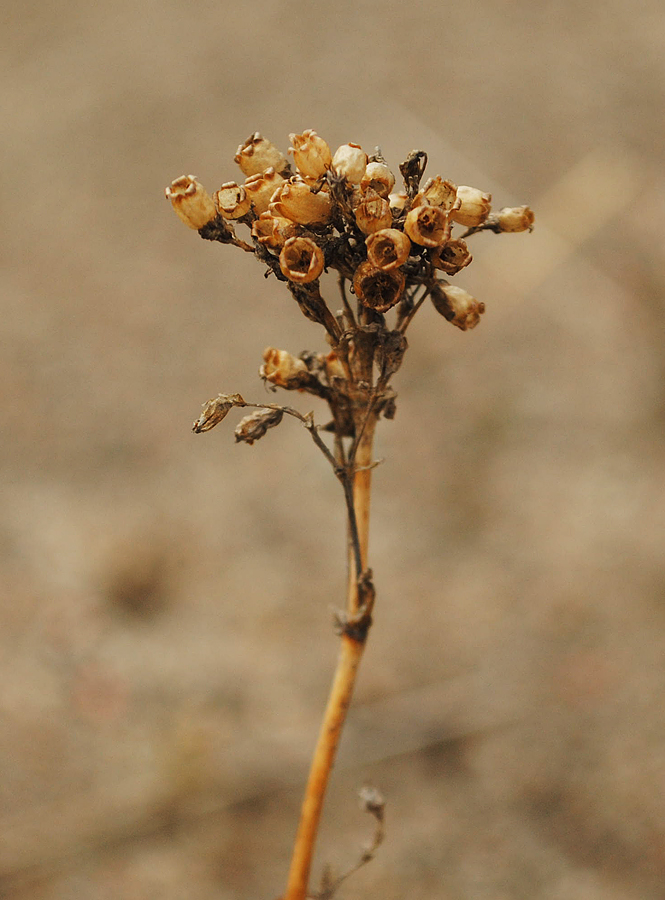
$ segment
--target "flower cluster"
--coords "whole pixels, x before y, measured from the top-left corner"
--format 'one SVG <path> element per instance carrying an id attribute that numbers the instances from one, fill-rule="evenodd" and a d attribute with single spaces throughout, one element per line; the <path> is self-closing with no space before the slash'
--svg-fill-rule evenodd
<path id="1" fill-rule="evenodd" d="M 290 135 L 292 162 L 273 144 L 256 132 L 238 148 L 235 159 L 245 177 L 244 182 L 226 182 L 211 196 L 193 175 L 180 177 L 165 190 L 180 218 L 206 238 L 236 244 L 250 250 L 293 290 L 305 315 L 323 323 L 335 338 L 339 332 L 317 299 L 307 304 L 306 295 L 317 296 L 316 286 L 324 270 L 335 269 L 350 285 L 361 308 L 380 315 L 397 306 L 400 322 L 412 312 L 414 289 L 424 287 L 436 309 L 462 331 L 477 326 L 485 306 L 459 287 L 452 287 L 444 276 L 454 276 L 472 261 L 466 238 L 477 231 L 514 232 L 531 230 L 535 216 L 527 206 L 491 211 L 491 195 L 471 186 L 458 186 L 438 175 L 421 185 L 427 155 L 415 150 L 400 168 L 405 187 L 395 191 L 395 176 L 377 150 L 370 156 L 356 143 L 343 144 L 333 153 L 327 142 L 312 130 Z M 233 223 L 241 223 L 251 229 L 252 246 L 236 238 Z M 299 297 L 295 287 L 303 287 Z M 456 236 L 454 228 L 464 229 Z"/>
<path id="2" fill-rule="evenodd" d="M 476 188 L 452 183 L 439 175 L 422 182 L 428 156 L 422 151 L 412 151 L 399 168 L 402 189 L 377 148 L 370 156 L 356 143 L 341 144 L 335 151 L 312 129 L 293 135 L 287 156 L 257 132 L 238 147 L 235 159 L 245 179 L 226 182 L 211 196 L 193 175 L 179 177 L 165 191 L 179 217 L 205 239 L 233 245 L 253 254 L 289 291 L 306 317 L 324 326 L 331 349 L 326 353 L 302 353 L 299 358 L 277 348 L 267 348 L 259 375 L 274 388 L 307 392 L 327 400 L 334 420 L 327 427 L 339 440 L 350 438 L 354 443 L 379 417 L 392 418 L 395 394 L 388 382 L 400 366 L 406 347 L 405 331 L 426 298 L 440 315 L 464 332 L 477 326 L 486 305 L 448 280 L 470 264 L 472 257 L 466 239 L 479 231 L 514 232 L 531 230 L 535 216 L 527 206 L 491 211 L 491 195 Z M 193 429 L 199 433 L 213 427 L 236 403 L 233 395 L 223 394 L 208 404 Z M 266 413 L 266 418 L 252 414 L 236 433 L 236 438 L 251 443 L 280 420 Z M 333 313 L 320 290 L 321 275 L 331 269 L 337 272 L 342 308 Z M 249 241 L 235 234 L 240 225 L 249 230 Z M 393 310 L 391 325 L 385 315 Z"/>

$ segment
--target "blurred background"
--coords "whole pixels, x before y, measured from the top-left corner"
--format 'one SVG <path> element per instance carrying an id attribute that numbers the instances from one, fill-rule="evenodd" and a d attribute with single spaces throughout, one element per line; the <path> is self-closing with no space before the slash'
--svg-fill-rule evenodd
<path id="1" fill-rule="evenodd" d="M 380 429 L 370 554 L 378 592 L 376 618 L 326 809 L 314 875 L 351 866 L 373 829 L 355 797 L 362 784 L 378 785 L 387 798 L 387 838 L 377 858 L 344 886 L 340 898 L 618 900 L 661 898 L 665 870 L 665 363 L 663 287 L 665 9 L 659 0 L 541 3 L 278 2 L 8 2 L 3 9 L 0 95 L 2 106 L 2 442 L 0 696 L 0 894 L 9 900 L 181 900 L 275 898 L 283 889 L 307 766 L 337 653 L 330 610 L 343 603 L 345 538 L 341 490 L 298 423 L 286 422 L 254 447 L 234 444 L 230 419 L 210 434 L 191 434 L 202 403 L 222 390 L 260 401 L 266 395 L 257 373 L 264 347 L 323 350 L 322 334 L 246 253 L 202 241 L 178 221 L 162 193 L 173 178 L 193 171 L 211 191 L 237 176 L 235 148 L 256 129 L 286 149 L 289 133 L 313 127 L 334 147 L 349 140 L 381 149 L 394 170 L 414 147 L 429 153 L 429 172 L 492 192 L 496 207 L 527 203 L 537 212 L 534 234 L 473 237 L 474 263 L 455 280 L 488 305 L 480 327 L 463 334 L 425 307 L 410 327 L 410 351 L 396 379 L 397 418 Z M 306 413 L 316 400 L 288 396 Z"/>

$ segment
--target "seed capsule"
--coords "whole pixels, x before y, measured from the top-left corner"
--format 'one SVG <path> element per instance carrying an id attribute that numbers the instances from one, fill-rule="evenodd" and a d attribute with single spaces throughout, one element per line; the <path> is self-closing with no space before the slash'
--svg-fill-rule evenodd
<path id="1" fill-rule="evenodd" d="M 390 206 L 387 200 L 382 198 L 373 189 L 368 189 L 360 202 L 354 209 L 355 220 L 358 227 L 364 234 L 371 234 L 381 229 L 389 228 L 393 221 Z"/>
<path id="2" fill-rule="evenodd" d="M 456 239 L 448 241 L 442 246 L 439 251 L 435 251 L 430 257 L 434 266 L 449 275 L 457 274 L 460 270 L 467 266 L 472 260 L 472 256 L 465 241 L 461 239 Z"/>
<path id="3" fill-rule="evenodd" d="M 264 436 L 269 428 L 277 426 L 281 421 L 283 417 L 283 411 L 280 409 L 262 409 L 256 411 L 242 419 L 236 428 L 234 433 L 236 442 L 244 442 L 250 445 Z"/>
<path id="4" fill-rule="evenodd" d="M 286 351 L 268 347 L 263 353 L 264 363 L 259 370 L 260 377 L 280 387 L 287 389 L 299 388 L 305 380 L 309 379 L 309 372 L 305 363 Z"/>
<path id="5" fill-rule="evenodd" d="M 192 430 L 196 433 L 202 433 L 210 430 L 222 421 L 234 406 L 246 406 L 245 402 L 240 394 L 235 393 L 233 394 L 220 394 L 215 398 L 208 401 L 203 405 L 201 414 L 198 419 L 194 422 Z"/>
<path id="6" fill-rule="evenodd" d="M 438 206 L 421 205 L 410 210 L 405 219 L 404 229 L 409 238 L 415 243 L 430 248 L 440 246 L 450 235 L 450 226 L 448 217 L 442 207 Z"/>
<path id="7" fill-rule="evenodd" d="M 174 210 L 182 221 L 192 229 L 199 230 L 210 221 L 215 218 L 217 214 L 213 200 L 205 189 L 192 174 L 180 177 L 172 182 L 170 186 L 165 189 L 165 195 L 170 200 Z"/>
<path id="8" fill-rule="evenodd" d="M 337 174 L 344 177 L 347 181 L 353 184 L 359 184 L 366 170 L 368 159 L 367 155 L 358 144 L 353 143 L 349 143 L 340 146 L 336 151 L 332 160 L 332 167 Z"/>
<path id="9" fill-rule="evenodd" d="M 497 216 L 499 228 L 503 232 L 520 232 L 532 230 L 535 218 L 532 210 L 527 205 L 513 208 L 504 208 L 500 210 Z"/>
<path id="10" fill-rule="evenodd" d="M 243 186 L 239 186 L 236 182 L 229 182 L 222 185 L 220 189 L 213 196 L 214 203 L 217 210 L 224 218 L 231 219 L 237 219 L 249 212 L 251 205 L 251 200 Z"/>
<path id="11" fill-rule="evenodd" d="M 428 204 L 432 206 L 441 207 L 444 211 L 448 212 L 456 207 L 457 195 L 458 189 L 452 182 L 445 180 L 440 176 L 437 176 L 428 180 L 423 188 L 415 196 L 412 205 L 415 207 L 421 205 Z"/>
<path id="12" fill-rule="evenodd" d="M 356 271 L 353 282 L 354 291 L 360 302 L 365 306 L 381 313 L 387 311 L 398 303 L 403 293 L 405 282 L 405 275 L 401 270 L 395 269 L 386 271 L 375 266 L 368 260 L 360 264 Z"/>
<path id="13" fill-rule="evenodd" d="M 360 183 L 361 190 L 364 192 L 370 189 L 374 191 L 383 198 L 387 199 L 395 184 L 395 177 L 389 168 L 384 162 L 368 162 Z"/>
<path id="14" fill-rule="evenodd" d="M 478 301 L 465 290 L 455 285 L 437 284 L 431 291 L 430 295 L 434 306 L 438 312 L 453 324 L 462 330 L 474 329 L 480 320 L 480 316 L 485 310 L 485 304 Z"/>
<path id="15" fill-rule="evenodd" d="M 406 204 L 408 197 L 404 191 L 400 192 L 391 193 L 388 198 L 391 209 L 399 211 L 403 210 Z"/>
<path id="16" fill-rule="evenodd" d="M 268 167 L 263 173 L 253 175 L 247 178 L 244 186 L 253 207 L 257 215 L 259 215 L 268 209 L 270 203 L 273 196 L 280 187 L 285 183 L 285 179 L 275 171 L 274 167 Z"/>
<path id="17" fill-rule="evenodd" d="M 278 195 L 274 197 L 269 207 L 273 215 L 282 216 L 300 224 L 324 224 L 331 218 L 332 204 L 329 194 L 323 191 L 314 194 L 303 181 L 293 178 L 283 185 Z"/>
<path id="18" fill-rule="evenodd" d="M 487 218 L 491 210 L 491 194 L 482 192 L 479 189 L 460 184 L 457 191 L 457 197 L 460 202 L 459 207 L 451 212 L 451 219 L 456 222 L 466 227 L 476 227 L 482 224 Z"/>
<path id="19" fill-rule="evenodd" d="M 289 238 L 296 236 L 297 230 L 297 225 L 289 219 L 272 215 L 269 211 L 265 211 L 252 223 L 252 236 L 268 249 L 275 252 L 279 252 Z"/>
<path id="20" fill-rule="evenodd" d="M 321 248 L 311 239 L 303 237 L 291 237 L 285 243 L 279 255 L 280 268 L 284 276 L 291 281 L 300 284 L 307 284 L 317 279 L 322 273 L 324 266 L 324 257 Z"/>
<path id="21" fill-rule="evenodd" d="M 271 142 L 263 137 L 259 132 L 256 132 L 238 147 L 234 160 L 240 167 L 245 176 L 250 176 L 264 172 L 267 168 L 273 167 L 278 174 L 288 170 L 289 166 L 288 161 L 279 149 Z"/>
<path id="22" fill-rule="evenodd" d="M 289 137 L 293 146 L 292 151 L 295 164 L 302 175 L 315 180 L 321 177 L 330 167 L 332 160 L 332 155 L 329 145 L 314 130 L 308 129 L 301 134 L 290 134 Z"/>
<path id="23" fill-rule="evenodd" d="M 378 268 L 387 271 L 398 268 L 404 264 L 408 258 L 411 248 L 411 243 L 408 237 L 404 232 L 391 228 L 386 228 L 375 232 L 368 237 L 366 241 L 368 258 L 371 263 Z"/>

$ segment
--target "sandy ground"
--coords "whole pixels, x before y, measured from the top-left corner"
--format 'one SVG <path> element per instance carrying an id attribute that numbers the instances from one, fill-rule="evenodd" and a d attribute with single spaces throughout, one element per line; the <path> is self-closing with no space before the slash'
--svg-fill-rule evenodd
<path id="1" fill-rule="evenodd" d="M 533 235 L 476 236 L 473 265 L 457 281 L 488 304 L 480 328 L 462 334 L 425 308 L 411 330 L 409 356 L 397 377 L 398 417 L 381 428 L 370 556 L 379 593 L 376 620 L 325 815 L 316 868 L 349 866 L 372 830 L 354 799 L 358 786 L 371 781 L 387 796 L 387 839 L 377 858 L 343 888 L 343 899 L 648 900 L 662 897 L 665 874 L 665 441 L 663 86 L 665 82 L 665 9 L 659 0 L 541 3 L 264 2 L 8 2 L 3 10 L 0 98 L 2 105 L 2 444 L 0 692 L 0 894 L 8 900 L 244 900 L 276 897 L 283 887 L 305 773 L 336 653 L 329 609 L 342 602 L 344 535 L 340 490 L 298 426 L 285 424 L 256 446 L 234 445 L 230 428 L 195 437 L 189 429 L 203 401 L 223 390 L 264 398 L 257 372 L 264 346 L 321 350 L 321 336 L 249 256 L 201 241 L 176 220 L 162 194 L 166 183 L 193 171 L 212 189 L 236 177 L 235 147 L 257 129 L 286 147 L 289 132 L 314 127 L 334 145 L 350 140 L 381 149 L 394 167 L 415 147 L 429 152 L 429 172 L 491 191 L 498 206 L 531 203 L 539 219 Z"/>

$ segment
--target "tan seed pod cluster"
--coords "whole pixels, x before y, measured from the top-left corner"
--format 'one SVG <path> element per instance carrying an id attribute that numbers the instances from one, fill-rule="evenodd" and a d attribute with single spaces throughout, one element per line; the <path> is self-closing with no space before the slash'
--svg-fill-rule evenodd
<path id="1" fill-rule="evenodd" d="M 396 307 L 397 327 L 406 327 L 428 293 L 439 313 L 463 331 L 477 326 L 485 306 L 463 290 L 440 279 L 453 276 L 472 263 L 472 256 L 466 241 L 475 231 L 516 232 L 532 230 L 535 215 L 528 206 L 506 207 L 493 214 L 490 194 L 468 185 L 458 185 L 440 175 L 422 180 L 428 156 L 422 151 L 413 151 L 399 168 L 404 188 L 396 187 L 395 175 L 377 147 L 370 157 L 357 142 L 342 143 L 333 153 L 331 145 L 312 128 L 290 134 L 292 166 L 279 148 L 256 131 L 239 147 L 234 158 L 245 176 L 244 184 L 228 181 L 211 197 L 194 176 L 181 176 L 165 192 L 181 220 L 208 240 L 234 244 L 254 253 L 288 287 L 305 317 L 324 326 L 335 349 L 345 329 L 366 323 L 383 328 L 383 315 Z M 303 361 L 271 347 L 261 370 L 264 378 L 281 387 L 291 387 L 306 375 L 307 390 L 313 390 L 317 378 Z M 349 284 L 358 304 L 354 312 L 343 289 L 344 309 L 334 316 L 320 293 L 319 280 L 324 271 L 335 269 L 342 285 Z M 332 358 L 315 364 L 316 372 L 335 371 L 335 378 L 344 379 L 349 372 L 347 355 L 334 352 Z M 234 227 L 249 227 L 253 244 L 237 238 Z"/>

